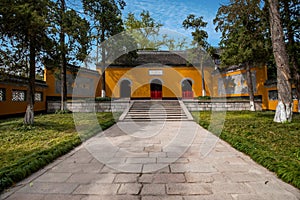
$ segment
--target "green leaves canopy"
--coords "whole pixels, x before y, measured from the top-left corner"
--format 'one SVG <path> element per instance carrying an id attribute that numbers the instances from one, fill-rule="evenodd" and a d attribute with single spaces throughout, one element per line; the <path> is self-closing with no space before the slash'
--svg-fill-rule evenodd
<path id="1" fill-rule="evenodd" d="M 187 16 L 187 17 L 183 22 L 182 24 L 185 29 L 194 29 L 193 33 L 192 31 L 193 40 L 193 44 L 197 46 L 197 47 L 201 47 L 205 49 L 206 49 L 210 46 L 209 45 L 207 41 L 208 35 L 206 31 L 202 29 L 205 28 L 207 26 L 207 22 L 203 21 L 203 17 L 201 16 L 197 18 L 196 17 L 194 14 L 191 14 Z"/>
<path id="2" fill-rule="evenodd" d="M 91 33 L 95 36 L 94 40 L 99 40 L 99 42 L 104 42 L 105 39 L 111 36 L 119 33 L 124 30 L 123 25 L 123 23 L 121 17 L 121 11 L 120 9 L 123 9 L 126 4 L 124 0 L 120 0 L 117 2 L 114 0 L 82 0 L 84 11 L 85 14 L 89 16 L 92 22 L 92 29 L 96 29 L 96 33 Z M 120 8 L 118 6 L 119 3 Z"/>
<path id="3" fill-rule="evenodd" d="M 124 22 L 126 30 L 132 37 L 135 41 L 137 45 L 138 49 L 147 50 L 156 50 L 160 49 L 177 50 L 183 50 L 186 46 L 186 40 L 177 38 L 175 39 L 166 34 L 165 35 L 161 29 L 164 25 L 159 22 L 155 21 L 155 19 L 151 17 L 149 11 L 143 10 L 137 18 L 133 13 L 129 13 Z"/>
<path id="4" fill-rule="evenodd" d="M 124 23 L 127 31 L 130 32 L 131 35 L 135 40 L 138 46 L 138 49 L 158 49 L 166 42 L 163 40 L 167 38 L 167 36 L 163 36 L 166 38 L 159 38 L 160 36 L 160 29 L 163 25 L 160 23 L 155 21 L 150 15 L 149 11 L 148 11 L 143 10 L 140 14 L 140 19 L 136 18 L 134 14 L 133 13 L 129 13 Z"/>
<path id="5" fill-rule="evenodd" d="M 221 42 L 220 43 L 222 51 L 221 58 L 222 63 L 226 65 L 243 64 L 247 62 L 251 65 L 264 63 L 268 61 L 269 51 L 270 47 L 266 45 L 266 28 L 265 13 L 261 7 L 260 0 L 247 1 L 241 0 L 231 0 L 229 5 L 222 5 L 219 9 L 216 18 L 214 19 L 214 23 L 217 24 L 216 30 L 222 32 Z"/>
<path id="6" fill-rule="evenodd" d="M 30 42 L 37 54 L 44 53 L 41 51 L 47 51 L 51 42 L 48 36 L 49 32 L 48 28 L 49 26 L 49 22 L 47 17 L 50 10 L 51 3 L 47 0 L 34 0 L 30 1 L 22 0 L 1 0 L 0 5 L 0 40 L 1 44 L 0 57 L 0 63 L 10 68 L 9 72 L 16 72 L 20 74 L 26 73 L 29 70 L 24 66 L 28 66 L 29 56 L 29 48 Z"/>
<path id="7" fill-rule="evenodd" d="M 50 24 L 49 29 L 51 32 L 50 36 L 53 42 L 52 48 L 52 52 L 48 56 L 43 59 L 48 68 L 51 67 L 58 67 L 61 63 L 61 56 L 64 50 L 65 57 L 68 64 L 78 64 L 78 61 L 81 62 L 85 59 L 89 51 L 90 44 L 89 31 L 90 27 L 88 21 L 82 17 L 73 9 L 69 8 L 64 11 L 61 10 L 61 6 L 59 2 L 58 2 L 53 5 L 52 9 L 49 13 Z M 63 31 L 66 43 L 64 44 L 61 43 L 61 34 L 62 29 Z"/>

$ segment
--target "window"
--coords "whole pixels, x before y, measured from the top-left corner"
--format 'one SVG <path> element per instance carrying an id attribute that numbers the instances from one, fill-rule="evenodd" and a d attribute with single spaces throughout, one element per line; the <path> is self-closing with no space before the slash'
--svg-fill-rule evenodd
<path id="1" fill-rule="evenodd" d="M 278 100 L 278 91 L 276 90 L 270 90 L 268 96 L 269 96 L 269 100 Z M 292 90 L 292 96 L 293 100 L 297 100 L 296 90 L 294 87 Z"/>
<path id="2" fill-rule="evenodd" d="M 25 101 L 26 97 L 26 91 L 22 90 L 13 90 L 12 93 L 12 101 Z"/>
<path id="3" fill-rule="evenodd" d="M 43 100 L 42 96 L 43 98 L 43 93 L 41 92 L 37 92 L 36 91 L 34 100 L 37 102 L 41 102 Z"/>
<path id="4" fill-rule="evenodd" d="M 4 88 L 0 88 L 0 102 L 3 101 L 7 100 L 4 98 L 6 97 L 5 94 L 6 96 L 5 92 L 6 92 Z"/>
<path id="5" fill-rule="evenodd" d="M 268 94 L 269 98 L 269 100 L 278 100 L 278 91 L 276 90 L 270 90 Z"/>

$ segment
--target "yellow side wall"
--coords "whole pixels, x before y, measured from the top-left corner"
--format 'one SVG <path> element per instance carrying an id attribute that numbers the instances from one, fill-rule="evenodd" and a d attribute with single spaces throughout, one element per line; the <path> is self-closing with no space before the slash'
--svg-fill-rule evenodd
<path id="1" fill-rule="evenodd" d="M 12 90 L 22 90 L 27 91 L 27 87 L 26 86 L 22 86 L 15 84 L 0 84 L 0 88 L 4 88 L 6 90 L 5 95 L 5 101 L 0 101 L 0 116 L 2 115 L 17 114 L 21 113 L 25 113 L 27 106 L 26 98 L 25 101 L 12 101 Z M 36 88 L 36 92 L 42 92 L 43 94 L 42 101 L 40 102 L 35 102 L 34 106 L 34 110 L 37 111 L 42 111 L 46 110 L 46 95 L 45 88 L 37 87 Z"/>
<path id="2" fill-rule="evenodd" d="M 254 95 L 261 95 L 262 97 L 262 109 L 267 109 L 267 103 L 268 105 L 267 98 L 267 93 L 264 84 L 267 79 L 267 70 L 266 66 L 262 67 L 256 67 L 251 69 L 251 73 L 256 72 L 256 87 L 257 89 Z M 213 91 L 212 96 L 215 97 L 231 97 L 250 96 L 246 93 L 242 94 L 235 93 L 237 94 L 225 94 L 227 95 L 219 94 L 218 91 L 219 83 L 218 83 L 220 78 L 222 77 L 225 78 L 230 78 L 230 76 L 232 76 L 246 73 L 246 70 L 238 70 L 229 72 L 225 73 L 219 74 L 214 74 L 212 80 L 213 78 Z M 245 83 L 240 83 L 243 84 L 247 84 Z"/>
<path id="3" fill-rule="evenodd" d="M 248 96 L 248 94 L 235 94 L 219 95 L 218 92 L 218 82 L 219 78 L 223 77 L 227 77 L 236 75 L 241 74 L 245 74 L 246 72 L 246 70 L 238 70 L 236 71 L 228 72 L 225 74 L 218 74 L 214 76 L 213 75 L 214 88 L 214 93 L 213 91 L 214 96 L 219 97 L 225 96 L 230 97 L 244 96 Z M 256 71 L 256 82 L 257 90 L 255 94 L 256 95 L 262 95 L 264 92 L 264 84 L 267 79 L 266 68 L 267 67 L 257 67 L 251 69 L 252 72 Z"/>
<path id="4" fill-rule="evenodd" d="M 54 71 L 45 69 L 44 82 L 45 80 L 48 86 L 46 93 L 47 91 L 47 96 L 54 97 L 60 97 L 61 94 L 56 92 L 56 85 L 55 85 L 57 77 L 59 76 L 59 70 Z M 95 88 L 95 95 L 96 97 L 101 95 L 100 79 L 99 75 L 100 76 L 97 72 L 95 73 L 91 73 L 83 71 L 80 71 L 80 77 L 84 79 L 84 78 L 88 78 L 93 79 L 94 83 L 93 87 L 88 85 L 84 86 L 88 88 L 85 89 L 91 89 L 88 87 Z M 67 73 L 68 75 L 72 75 L 73 79 L 77 78 L 77 73 L 71 72 L 68 69 Z M 75 97 L 94 97 L 94 96 L 88 95 L 78 95 Z M 73 96 L 69 92 L 67 96 L 69 97 L 69 98 Z M 72 87 L 74 87 L 74 83 L 73 82 Z"/>
<path id="5" fill-rule="evenodd" d="M 202 92 L 201 80 L 201 76 L 200 72 L 196 69 L 192 67 L 154 67 L 148 68 L 144 67 L 128 68 L 117 68 L 107 68 L 105 72 L 106 80 L 106 88 L 107 96 L 116 98 L 120 98 L 120 84 L 122 80 L 128 80 L 132 83 L 131 88 L 131 98 L 150 98 L 150 84 L 152 80 L 157 79 L 161 80 L 163 85 L 162 92 L 163 98 L 178 98 L 182 97 L 182 93 L 181 84 L 183 80 L 188 79 L 193 80 L 192 89 L 194 93 L 194 97 L 200 96 Z M 161 75 L 149 75 L 149 70 L 162 70 L 163 74 Z M 206 72 L 208 78 L 206 79 L 210 79 L 210 73 Z M 207 96 L 211 93 L 207 88 Z"/>
<path id="6" fill-rule="evenodd" d="M 270 110 L 276 110 L 277 104 L 278 104 L 278 100 L 270 100 L 269 98 L 269 94 L 268 96 L 269 91 L 276 90 L 277 90 L 277 87 L 268 87 L 270 88 L 266 88 L 266 94 L 268 99 L 267 100 L 267 108 L 265 109 Z M 298 112 L 298 102 L 299 104 L 298 100 L 293 100 L 293 112 Z"/>

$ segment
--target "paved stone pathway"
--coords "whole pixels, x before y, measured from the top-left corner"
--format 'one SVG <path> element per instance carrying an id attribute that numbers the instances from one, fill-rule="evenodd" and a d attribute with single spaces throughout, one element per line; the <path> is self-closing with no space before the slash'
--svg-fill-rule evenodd
<path id="1" fill-rule="evenodd" d="M 273 200 L 295 200 L 300 199 L 300 191 L 292 186 L 281 181 L 275 175 L 253 161 L 249 157 L 238 151 L 194 122 L 185 120 L 174 122 L 155 121 L 141 122 L 120 122 L 103 132 L 90 139 L 74 150 L 66 155 L 61 157 L 54 162 L 2 194 L 0 199 L 15 200 L 120 200 L 248 200 L 268 199 Z"/>

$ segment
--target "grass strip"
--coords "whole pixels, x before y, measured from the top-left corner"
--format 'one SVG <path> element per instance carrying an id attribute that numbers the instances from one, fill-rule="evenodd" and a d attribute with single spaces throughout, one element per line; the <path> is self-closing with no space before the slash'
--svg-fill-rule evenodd
<path id="1" fill-rule="evenodd" d="M 274 112 L 254 112 L 242 111 L 240 112 L 227 112 L 224 125 L 220 137 L 222 139 L 238 150 L 247 154 L 255 161 L 270 170 L 276 173 L 279 178 L 286 182 L 291 184 L 300 189 L 300 114 L 293 114 L 293 122 L 289 123 L 277 123 L 273 122 Z M 194 112 L 192 113 L 195 119 L 200 125 L 214 133 L 216 133 L 216 127 L 209 126 L 212 120 L 213 122 L 212 116 L 216 117 L 217 115 L 208 111 L 204 112 Z M 220 128 L 222 124 L 216 124 Z"/>
<path id="2" fill-rule="evenodd" d="M 84 131 L 77 132 L 74 125 L 73 116 L 70 112 L 66 114 L 48 114 L 36 116 L 34 126 L 24 126 L 22 122 L 23 118 L 19 118 L 0 120 L 0 192 L 20 181 L 47 165 L 60 156 L 65 154 L 84 141 L 102 130 L 106 129 L 115 123 L 114 117 L 112 113 L 97 113 L 96 116 L 100 126 L 90 126 L 91 120 L 96 120 L 91 118 L 86 120 L 79 120 L 80 126 L 85 127 Z M 82 118 L 84 118 L 89 114 L 82 114 Z"/>

